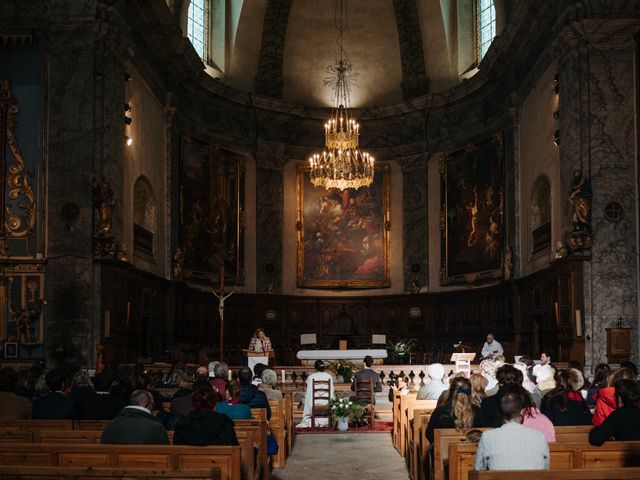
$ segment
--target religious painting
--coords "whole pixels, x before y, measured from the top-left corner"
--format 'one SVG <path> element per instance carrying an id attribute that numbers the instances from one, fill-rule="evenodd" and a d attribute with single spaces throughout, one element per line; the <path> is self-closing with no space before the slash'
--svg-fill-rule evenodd
<path id="1" fill-rule="evenodd" d="M 390 287 L 389 241 L 390 235 L 389 166 L 377 166 L 373 183 L 368 187 L 341 190 L 316 187 L 311 184 L 309 166 L 299 165 L 297 175 L 297 286 L 304 288 L 381 288 Z"/>
<path id="2" fill-rule="evenodd" d="M 440 280 L 443 285 L 454 283 L 473 283 L 479 280 L 503 278 L 504 272 L 505 235 L 504 208 L 505 202 L 503 137 L 499 134 L 482 142 L 468 146 L 444 156 L 440 163 L 441 183 L 441 209 L 440 218 L 441 240 L 441 263 Z"/>
<path id="3" fill-rule="evenodd" d="M 2 303 L 2 312 L 1 316 L 3 327 L 3 331 L 0 337 L 16 344 L 16 355 L 21 356 L 25 354 L 31 357 L 33 350 L 42 346 L 43 340 L 44 274 L 36 272 L 20 272 L 21 266 L 11 267 L 12 271 L 2 278 L 2 284 L 0 288 L 0 296 Z"/>
<path id="4" fill-rule="evenodd" d="M 183 136 L 181 144 L 180 186 L 180 203 L 179 246 L 175 253 L 176 267 L 174 271 L 180 279 L 210 284 L 213 278 L 218 283 L 225 283 L 233 285 L 243 285 L 245 280 L 244 259 L 244 182 L 245 178 L 244 163 L 242 156 L 190 136 Z"/>

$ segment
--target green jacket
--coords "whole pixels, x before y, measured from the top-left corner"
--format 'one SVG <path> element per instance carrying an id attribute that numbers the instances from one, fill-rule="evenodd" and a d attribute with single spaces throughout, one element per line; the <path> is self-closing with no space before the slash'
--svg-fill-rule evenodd
<path id="1" fill-rule="evenodd" d="M 106 444 L 169 444 L 167 433 L 162 423 L 154 416 L 142 410 L 136 408 L 126 407 L 105 427 L 102 436 L 101 443 Z"/>

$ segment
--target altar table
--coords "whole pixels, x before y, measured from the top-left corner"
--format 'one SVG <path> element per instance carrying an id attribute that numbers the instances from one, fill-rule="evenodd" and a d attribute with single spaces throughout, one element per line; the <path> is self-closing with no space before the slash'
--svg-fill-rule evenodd
<path id="1" fill-rule="evenodd" d="M 369 355 L 374 359 L 374 363 L 380 363 L 382 359 L 387 358 L 387 351 L 384 349 L 351 349 L 347 350 L 302 350 L 297 352 L 297 358 L 301 360 L 303 364 L 312 364 L 317 360 L 347 360 L 356 363 L 361 363 L 365 356 Z"/>

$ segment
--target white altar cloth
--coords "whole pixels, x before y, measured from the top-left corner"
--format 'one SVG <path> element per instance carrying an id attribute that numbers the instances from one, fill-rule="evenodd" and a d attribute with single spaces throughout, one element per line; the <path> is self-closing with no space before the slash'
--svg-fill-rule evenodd
<path id="1" fill-rule="evenodd" d="M 361 361 L 368 355 L 375 359 L 382 359 L 387 358 L 387 351 L 384 349 L 349 349 L 347 350 L 302 350 L 297 352 L 297 358 L 301 360 L 352 360 Z"/>

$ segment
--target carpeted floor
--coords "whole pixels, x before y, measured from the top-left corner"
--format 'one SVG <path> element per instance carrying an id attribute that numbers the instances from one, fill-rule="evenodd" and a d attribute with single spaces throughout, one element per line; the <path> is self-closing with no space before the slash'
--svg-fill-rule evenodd
<path id="1" fill-rule="evenodd" d="M 336 428 L 330 426 L 326 427 L 304 428 L 295 428 L 295 434 L 309 434 L 328 433 L 335 434 L 358 433 L 389 433 L 392 429 L 392 422 L 380 421 L 376 421 L 373 428 L 371 428 L 367 425 L 357 426 L 352 423 L 350 423 L 348 431 L 342 432 L 338 431 Z"/>

